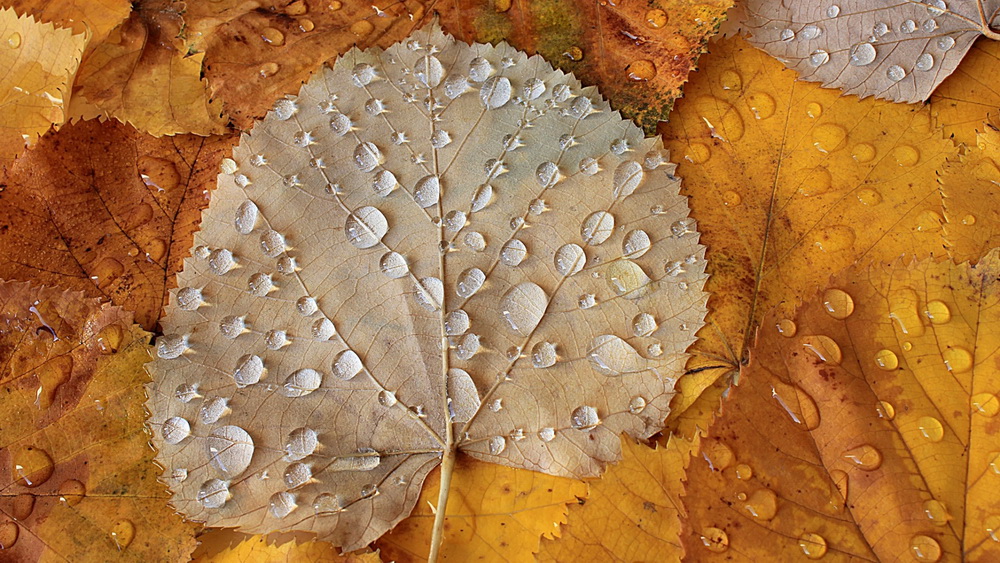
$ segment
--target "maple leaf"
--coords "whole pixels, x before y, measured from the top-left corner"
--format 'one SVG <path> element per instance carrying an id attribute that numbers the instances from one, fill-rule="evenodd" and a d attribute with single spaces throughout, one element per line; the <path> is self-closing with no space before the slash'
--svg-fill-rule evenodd
<path id="1" fill-rule="evenodd" d="M 949 156 L 957 158 L 958 150 L 931 127 L 930 110 L 882 101 L 847 98 L 832 90 L 798 81 L 778 63 L 739 38 L 717 42 L 702 62 L 704 70 L 694 74 L 670 121 L 662 128 L 666 146 L 681 162 L 677 172 L 686 179 L 681 191 L 690 195 L 693 215 L 699 218 L 711 275 L 707 283 L 713 312 L 692 351 L 702 357 L 677 386 L 711 390 L 708 398 L 684 391 L 674 412 L 697 402 L 697 412 L 683 424 L 704 428 L 727 385 L 722 385 L 747 358 L 746 352 L 761 317 L 775 306 L 787 311 L 802 296 L 825 284 L 830 274 L 858 262 L 890 261 L 901 254 L 942 248 L 943 209 L 936 172 Z"/>
<path id="2" fill-rule="evenodd" d="M 995 559 L 1000 553 L 996 533 L 1000 500 L 994 488 L 999 376 L 995 368 L 999 253 L 994 249 L 976 266 L 929 260 L 866 268 L 856 266 L 834 277 L 827 289 L 801 307 L 791 319 L 772 313 L 762 325 L 751 362 L 701 450 L 705 459 L 692 465 L 685 501 L 690 517 L 684 545 L 699 559 L 752 560 L 761 556 L 789 559 L 800 553 L 815 559 L 827 553 L 863 560 L 892 560 L 906 554 L 918 561 Z"/>
<path id="3" fill-rule="evenodd" d="M 134 313 L 137 321 L 148 330 L 156 326 L 168 289 L 173 286 L 173 277 L 189 247 L 223 154 L 236 139 L 229 137 L 180 136 L 158 139 L 145 136 L 122 123 L 89 121 L 65 126 L 59 132 L 47 136 L 15 162 L 0 181 L 0 277 L 45 283 L 83 291 L 90 297 L 104 297 Z"/>
<path id="4" fill-rule="evenodd" d="M 309 530 L 349 549 L 368 544 L 410 513 L 428 471 L 444 463 L 433 546 L 439 543 L 456 451 L 487 461 L 564 476 L 595 476 L 621 453 L 620 432 L 643 439 L 660 429 L 689 345 L 704 316 L 702 247 L 661 145 L 618 117 L 592 89 L 509 46 L 463 45 L 431 28 L 384 52 L 350 52 L 291 99 L 279 100 L 265 122 L 244 138 L 227 164 L 164 320 L 150 402 L 157 445 L 179 509 L 194 519 L 250 531 Z"/>
<path id="5" fill-rule="evenodd" d="M 904 102 L 925 101 L 942 81 L 953 72 L 977 38 L 983 35 L 996 41 L 1000 36 L 991 27 L 1000 10 L 1000 2 L 993 0 L 962 1 L 947 3 L 943 0 L 893 2 L 885 0 L 826 0 L 814 2 L 779 2 L 775 0 L 748 0 L 743 8 L 746 17 L 741 27 L 750 34 L 750 41 L 797 71 L 802 78 L 864 97 L 871 96 Z"/>
<path id="6" fill-rule="evenodd" d="M 128 547 L 128 555 L 136 560 L 183 559 L 194 549 L 194 526 L 186 523 L 166 504 L 168 493 L 158 481 L 144 421 L 145 378 L 141 366 L 150 359 L 146 345 L 149 335 L 131 323 L 130 313 L 74 292 L 2 280 L 0 290 L 0 379 L 3 383 L 3 399 L 0 403 L 0 479 L 4 492 L 0 499 L 0 541 L 5 557 L 20 561 L 39 560 L 106 561 Z"/>
<path id="7" fill-rule="evenodd" d="M 0 68 L 4 69 L 0 84 L 0 109 L 0 165 L 6 164 L 53 125 L 61 125 L 66 119 L 66 103 L 70 94 L 70 83 L 78 65 L 86 38 L 83 34 L 75 35 L 69 30 L 57 28 L 49 23 L 39 23 L 29 16 L 19 16 L 12 8 L 2 8 L 0 12 L 0 37 L 4 38 L 4 45 L 0 52 Z"/>

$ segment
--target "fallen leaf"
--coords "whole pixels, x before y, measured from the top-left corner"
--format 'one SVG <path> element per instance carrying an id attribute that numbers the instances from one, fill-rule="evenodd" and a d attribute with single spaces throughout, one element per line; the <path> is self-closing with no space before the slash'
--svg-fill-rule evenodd
<path id="1" fill-rule="evenodd" d="M 241 0 L 191 3 L 184 15 L 188 40 L 191 48 L 204 55 L 204 73 L 213 96 L 223 101 L 227 112 L 239 128 L 249 129 L 255 119 L 263 117 L 278 96 L 296 93 L 304 82 L 326 62 L 344 53 L 353 46 L 364 48 L 375 45 L 386 47 L 408 35 L 425 20 L 424 15 L 430 13 L 421 2 L 411 0 L 380 3 L 381 9 L 370 2 L 347 1 L 309 4 L 301 0 L 265 7 Z"/>
<path id="2" fill-rule="evenodd" d="M 0 282 L 0 359 L 3 399 L 0 404 L 0 480 L 4 493 L 0 497 L 0 542 L 6 559 L 26 561 L 182 560 L 194 550 L 194 526 L 187 524 L 165 503 L 170 496 L 158 480 L 145 426 L 143 364 L 149 360 L 146 344 L 149 335 L 131 323 L 130 313 L 74 292 L 16 282 Z"/>
<path id="3" fill-rule="evenodd" d="M 944 135 L 968 146 L 975 146 L 977 141 L 977 132 L 985 132 L 984 122 L 995 127 L 1000 125 L 1000 88 L 993 79 L 997 68 L 997 61 L 1000 56 L 1000 42 L 986 39 L 976 41 L 954 73 L 947 77 L 934 92 L 930 99 L 932 112 L 934 113 L 936 126 L 942 128 Z"/>
<path id="4" fill-rule="evenodd" d="M 964 155 L 950 160 L 940 175 L 941 190 L 944 203 L 944 214 L 943 233 L 949 255 L 957 262 L 969 261 L 976 262 L 992 248 L 1000 245 L 1000 192 L 998 188 L 1000 184 L 1000 131 L 988 125 L 982 133 L 978 135 L 978 143 L 968 149 Z"/>
<path id="5" fill-rule="evenodd" d="M 103 42 L 111 31 L 127 18 L 132 9 L 132 3 L 128 0 L 5 0 L 4 5 L 12 8 L 20 14 L 33 16 L 36 21 L 52 23 L 60 27 L 70 29 L 77 34 L 86 34 L 88 50 Z"/>
<path id="6" fill-rule="evenodd" d="M 802 306 L 793 318 L 770 314 L 761 329 L 751 362 L 702 448 L 703 460 L 692 464 L 684 503 L 690 514 L 684 543 L 696 560 L 789 560 L 802 555 L 816 559 L 826 554 L 847 560 L 988 561 L 1000 557 L 997 528 L 1000 523 L 1000 498 L 996 473 L 1000 372 L 996 370 L 1000 253 L 994 250 L 977 266 L 930 260 L 847 270 L 834 278 L 826 290 Z"/>
<path id="7" fill-rule="evenodd" d="M 990 26 L 1000 7 L 999 0 L 962 1 L 947 3 L 943 0 L 896 2 L 881 0 L 826 0 L 814 2 L 780 2 L 776 0 L 747 0 L 745 10 L 747 17 L 741 27 L 750 34 L 750 41 L 797 71 L 803 79 L 842 89 L 845 93 L 911 103 L 926 100 L 942 80 L 952 73 L 977 38 L 984 35 L 995 41 L 1000 37 Z"/>
<path id="8" fill-rule="evenodd" d="M 572 561 L 584 554 L 592 561 L 679 561 L 683 554 L 679 539 L 680 517 L 685 516 L 680 500 L 685 472 L 691 456 L 697 449 L 697 438 L 694 442 L 672 435 L 662 447 L 654 448 L 629 440 L 624 441 L 622 461 L 610 467 L 602 479 L 593 481 L 586 501 L 570 508 L 568 525 L 563 525 L 557 538 L 543 540 L 538 561 Z"/>
<path id="9" fill-rule="evenodd" d="M 494 43 L 506 40 L 519 49 L 544 56 L 550 63 L 566 72 L 571 72 L 585 84 L 596 84 L 614 108 L 649 132 L 654 132 L 659 122 L 665 120 L 703 49 L 706 40 L 712 35 L 732 4 L 732 0 L 711 0 L 695 3 L 676 0 L 652 0 L 648 2 L 578 2 L 574 0 L 549 0 L 529 2 L 513 2 L 509 0 L 457 0 L 441 12 L 442 26 L 462 40 Z"/>
<path id="10" fill-rule="evenodd" d="M 154 329 L 175 272 L 180 268 L 212 188 L 222 154 L 236 140 L 231 137 L 206 138 L 191 136 L 153 139 L 117 122 L 99 123 L 91 121 L 67 125 L 19 158 L 0 182 L 0 277 L 32 281 L 84 291 L 88 297 L 104 297 L 134 313 L 138 322 L 147 329 Z"/>
<path id="11" fill-rule="evenodd" d="M 70 83 L 79 63 L 86 39 L 84 35 L 74 35 L 71 30 L 57 28 L 50 23 L 39 23 L 29 16 L 18 16 L 13 8 L 2 8 L 0 12 L 0 37 L 4 43 L 0 52 L 0 68 L 4 69 L 0 82 L 0 110 L 0 165 L 5 165 L 54 125 L 62 124 L 66 119 L 66 104 L 70 94 Z"/>
<path id="12" fill-rule="evenodd" d="M 444 541 L 440 557 L 441 561 L 529 561 L 538 550 L 540 537 L 552 537 L 566 521 L 568 506 L 587 496 L 587 485 L 581 481 L 563 478 L 486 463 L 469 458 L 461 458 L 457 463 L 444 526 Z M 439 490 L 437 483 L 440 470 L 436 469 L 430 477 L 412 514 L 375 543 L 385 561 L 407 562 L 426 561 L 428 540 L 431 536 L 435 513 L 431 508 L 437 503 Z"/>
<path id="13" fill-rule="evenodd" d="M 942 209 L 936 174 L 948 156 L 958 156 L 955 147 L 931 127 L 929 109 L 841 96 L 840 92 L 801 82 L 771 58 L 737 38 L 713 44 L 712 53 L 702 59 L 703 70 L 694 74 L 663 133 L 669 152 L 681 161 L 678 170 L 708 251 L 710 277 L 706 285 L 712 312 L 692 352 L 703 357 L 700 366 L 729 365 L 696 373 L 721 377 L 741 365 L 760 319 L 775 306 L 788 312 L 800 297 L 825 284 L 830 274 L 858 262 L 890 261 L 901 254 L 942 248 Z"/>
<path id="14" fill-rule="evenodd" d="M 176 507 L 193 519 L 252 532 L 305 529 L 350 550 L 368 544 L 410 514 L 429 470 L 444 462 L 443 487 L 448 492 L 456 451 L 482 460 L 569 477 L 597 476 L 605 465 L 620 458 L 620 433 L 644 439 L 660 429 L 689 345 L 704 316 L 702 247 L 662 145 L 613 112 L 594 90 L 509 46 L 462 45 L 433 28 L 383 52 L 351 51 L 293 98 L 280 99 L 267 119 L 242 140 L 225 169 L 163 322 L 150 405 L 165 475 L 186 468 L 188 479 L 171 481 Z"/>
<path id="15" fill-rule="evenodd" d="M 382 563 L 379 554 L 375 552 L 360 554 L 340 554 L 334 546 L 328 542 L 282 538 L 276 539 L 262 535 L 249 536 L 226 529 L 214 529 L 198 537 L 201 543 L 192 556 L 193 563 L 277 563 L 281 562 L 296 563 Z"/>
<path id="16" fill-rule="evenodd" d="M 79 95 L 111 116 L 155 136 L 191 133 L 202 135 L 225 133 L 227 120 L 222 114 L 222 103 L 209 97 L 207 84 L 201 77 L 203 53 L 189 54 L 183 41 L 177 37 L 182 33 L 184 22 L 181 12 L 185 3 L 168 0 L 151 0 L 135 3 L 129 17 L 110 32 L 106 40 L 89 51 L 78 72 L 74 94 Z"/>

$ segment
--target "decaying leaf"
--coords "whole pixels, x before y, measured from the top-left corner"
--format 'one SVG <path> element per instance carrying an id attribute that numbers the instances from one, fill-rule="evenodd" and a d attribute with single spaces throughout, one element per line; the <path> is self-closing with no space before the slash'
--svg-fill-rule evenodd
<path id="1" fill-rule="evenodd" d="M 718 42 L 702 61 L 703 71 L 695 73 L 664 131 L 666 147 L 682 162 L 678 168 L 709 254 L 711 276 L 708 283 L 713 313 L 693 350 L 705 357 L 702 366 L 730 364 L 714 373 L 726 372 L 743 362 L 757 322 L 774 306 L 789 311 L 800 297 L 825 284 L 830 274 L 858 262 L 888 261 L 918 248 L 941 249 L 942 206 L 936 172 L 948 156 L 958 156 L 955 147 L 932 128 L 929 110 L 882 101 L 847 98 L 836 91 L 797 81 L 774 60 L 737 38 Z M 708 370 L 694 374 L 703 378 Z"/>
<path id="2" fill-rule="evenodd" d="M 703 460 L 692 463 L 685 501 L 690 529 L 683 539 L 696 560 L 752 560 L 836 557 L 846 560 L 989 561 L 999 558 L 1000 499 L 997 470 L 1000 372 L 997 368 L 1000 254 L 994 250 L 976 266 L 931 260 L 848 270 L 835 277 L 830 286 L 789 318 L 770 314 L 762 325 L 752 359 L 723 414 L 702 444 Z"/>
<path id="3" fill-rule="evenodd" d="M 685 472 L 692 453 L 697 450 L 697 437 L 693 442 L 677 436 L 671 436 L 663 446 L 653 449 L 644 444 L 625 441 L 623 460 L 610 468 L 601 480 L 592 482 L 586 502 L 570 508 L 569 524 L 562 527 L 558 539 L 543 541 L 538 560 L 543 561 L 572 561 L 584 554 L 590 561 L 679 561 L 683 555 L 679 539 L 681 517 L 685 515 L 680 502 Z"/>
<path id="4" fill-rule="evenodd" d="M 977 133 L 985 131 L 985 124 L 1000 128 L 1000 85 L 996 83 L 997 62 L 1000 57 L 1000 42 L 984 39 L 974 43 L 962 63 L 934 92 L 930 99 L 937 126 L 942 128 L 944 135 L 968 146 L 975 146 L 977 141 Z"/>
<path id="5" fill-rule="evenodd" d="M 195 547 L 194 526 L 186 523 L 167 505 L 168 493 L 158 481 L 145 425 L 143 364 L 148 361 L 148 334 L 131 323 L 131 315 L 119 308 L 82 297 L 81 293 L 45 288 L 18 282 L 0 282 L 0 380 L 2 384 L 0 439 L 0 546 L 5 560 L 32 561 L 184 560 Z"/>
<path id="6" fill-rule="evenodd" d="M 201 543 L 192 555 L 192 563 L 382 563 L 377 551 L 360 554 L 339 554 L 337 549 L 328 542 L 281 537 L 276 538 L 262 535 L 249 536 L 226 529 L 213 529 L 197 537 Z"/>
<path id="7" fill-rule="evenodd" d="M 448 490 L 457 451 L 491 462 L 569 477 L 593 476 L 621 455 L 620 432 L 643 438 L 660 429 L 688 348 L 705 312 L 703 247 L 660 143 L 618 117 L 593 88 L 581 89 L 577 80 L 503 44 L 466 46 L 432 27 L 383 52 L 351 51 L 303 88 L 298 97 L 279 100 L 270 116 L 242 141 L 227 164 L 163 322 L 150 401 L 155 437 L 177 507 L 191 518 L 247 531 L 308 530 L 349 549 L 366 545 L 411 512 L 428 472 L 443 462 L 442 489 Z"/>
<path id="8" fill-rule="evenodd" d="M 459 458 L 452 482 L 444 528 L 444 542 L 440 557 L 441 561 L 524 561 L 533 559 L 542 537 L 551 538 L 567 520 L 568 505 L 575 505 L 587 495 L 588 486 L 581 481 L 515 469 L 468 458 Z M 400 563 L 426 561 L 428 540 L 431 536 L 435 515 L 431 507 L 437 503 L 439 488 L 436 483 L 439 470 L 434 470 L 412 514 L 374 544 L 384 560 Z"/>
<path id="9" fill-rule="evenodd" d="M 66 107 L 69 97 L 72 78 L 79 64 L 86 38 L 83 34 L 75 35 L 71 30 L 57 28 L 50 23 L 39 23 L 29 16 L 19 16 L 12 8 L 1 8 L 0 16 L 0 69 L 4 69 L 0 77 L 0 165 L 6 164 L 54 125 L 62 124 L 66 119 Z"/>
<path id="10" fill-rule="evenodd" d="M 104 42 L 95 46 L 82 63 L 76 80 L 77 88 L 75 92 L 111 116 L 155 136 L 191 133 L 202 135 L 225 133 L 227 120 L 222 116 L 222 103 L 209 97 L 207 83 L 201 78 L 203 53 L 189 54 L 183 41 L 179 37 L 185 24 L 181 13 L 185 4 L 172 0 L 149 0 L 135 4 L 128 18 L 110 32 Z"/>
<path id="11" fill-rule="evenodd" d="M 557 67 L 576 76 L 585 84 L 596 84 L 614 108 L 652 134 L 658 123 L 666 118 L 703 49 L 704 43 L 715 31 L 726 11 L 732 4 L 732 0 L 710 0 L 696 3 L 679 0 L 654 0 L 639 2 L 580 2 L 576 0 L 547 0 L 527 2 L 514 2 L 510 0 L 466 0 L 460 3 L 450 3 L 441 9 L 442 26 L 462 40 L 494 43 L 503 40 L 524 51 L 540 54 Z"/>
<path id="12" fill-rule="evenodd" d="M 64 126 L 59 132 L 47 136 L 14 163 L 5 178 L 0 177 L 0 277 L 34 281 L 84 291 L 88 297 L 105 297 L 135 314 L 136 321 L 151 331 L 156 325 L 174 275 L 188 251 L 224 151 L 228 151 L 234 141 L 232 137 L 175 136 L 156 140 L 118 122 L 99 123 L 91 121 Z"/>
<path id="13" fill-rule="evenodd" d="M 939 84 L 954 71 L 975 40 L 982 35 L 996 41 L 1000 36 L 991 27 L 1000 10 L 1000 0 L 954 1 L 935 0 L 898 2 L 887 0 L 822 0 L 809 2 L 768 0 L 747 0 L 742 28 L 750 33 L 750 41 L 797 71 L 802 78 L 864 97 L 870 96 L 903 102 L 925 101 Z"/>

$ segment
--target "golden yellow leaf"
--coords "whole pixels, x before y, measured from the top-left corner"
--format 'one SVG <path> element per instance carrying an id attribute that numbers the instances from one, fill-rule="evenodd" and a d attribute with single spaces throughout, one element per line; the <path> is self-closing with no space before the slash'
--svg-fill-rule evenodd
<path id="1" fill-rule="evenodd" d="M 970 147 L 962 156 L 951 160 L 942 172 L 940 179 L 946 219 L 943 225 L 943 232 L 949 255 L 955 260 L 976 262 L 991 248 L 1000 246 L 1000 151 L 1000 132 L 994 126 L 986 125 L 983 132 L 978 135 L 978 143 Z"/>
<path id="2" fill-rule="evenodd" d="M 89 297 L 104 297 L 135 314 L 136 321 L 151 331 L 157 324 L 168 289 L 174 286 L 173 278 L 188 250 L 215 181 L 223 153 L 229 150 L 236 138 L 184 136 L 155 139 L 121 123 L 88 121 L 69 125 L 43 139 L 14 163 L 0 182 L 0 277 L 38 282 L 83 291 Z"/>
<path id="3" fill-rule="evenodd" d="M 180 560 L 187 557 L 195 546 L 193 525 L 187 524 L 167 505 L 168 493 L 159 481 L 145 426 L 144 396 L 147 378 L 141 366 L 149 360 L 146 344 L 150 336 L 131 322 L 131 314 L 80 294 L 15 282 L 0 282 L 0 380 L 3 394 L 0 409 L 0 479 L 5 493 L 0 497 L 0 540 L 5 556 L 20 561 Z"/>
<path id="4" fill-rule="evenodd" d="M 132 3 L 128 0 L 5 0 L 4 5 L 14 8 L 20 14 L 33 16 L 36 21 L 49 22 L 64 28 L 72 29 L 75 34 L 86 34 L 89 50 L 104 41 L 110 32 L 127 18 L 132 8 Z"/>
<path id="5" fill-rule="evenodd" d="M 664 445 L 654 448 L 629 440 L 624 441 L 622 461 L 610 467 L 601 479 L 592 481 L 586 501 L 570 507 L 567 524 L 562 526 L 557 537 L 544 540 L 538 557 L 540 561 L 577 561 L 583 556 L 588 561 L 677 561 L 683 555 L 679 537 L 681 517 L 685 515 L 680 501 L 685 473 L 692 453 L 697 450 L 697 437 L 693 442 L 677 436 L 671 436 Z"/>
<path id="6" fill-rule="evenodd" d="M 935 172 L 956 149 L 932 129 L 929 109 L 844 96 L 837 91 L 802 82 L 769 56 L 736 37 L 713 44 L 712 51 L 701 60 L 702 71 L 694 73 L 668 124 L 662 126 L 667 148 L 681 162 L 677 170 L 708 249 L 710 308 L 713 312 L 691 352 L 704 357 L 693 368 L 723 364 L 728 367 L 695 372 L 695 389 L 707 386 L 703 379 L 719 379 L 743 362 L 756 325 L 771 308 L 791 308 L 800 296 L 825 283 L 829 275 L 857 261 L 887 260 L 919 248 L 940 249 L 942 212 Z M 713 386 L 715 394 L 726 387 Z"/>
<path id="7" fill-rule="evenodd" d="M 954 73 L 941 83 L 930 99 L 937 126 L 942 128 L 945 136 L 972 147 L 977 143 L 976 134 L 985 130 L 985 123 L 1000 127 L 1000 87 L 995 79 L 998 59 L 1000 55 L 1000 42 L 988 39 L 980 39 L 974 44 Z"/>
<path id="8" fill-rule="evenodd" d="M 62 124 L 67 118 L 66 108 L 69 98 L 72 78 L 79 64 L 86 38 L 83 34 L 75 35 L 71 30 L 57 28 L 50 23 L 39 23 L 27 15 L 19 17 L 13 8 L 2 8 L 0 12 L 0 69 L 4 69 L 0 77 L 0 165 L 5 164 L 54 125 Z"/>
<path id="9" fill-rule="evenodd" d="M 553 537 L 566 521 L 568 506 L 587 496 L 587 485 L 580 481 L 490 464 L 467 458 L 460 458 L 452 482 L 445 520 L 444 539 L 440 561 L 529 561 L 539 547 L 540 537 Z M 437 504 L 439 488 L 439 470 L 435 470 L 429 477 L 415 509 L 409 517 L 375 543 L 386 561 L 407 562 L 426 561 L 428 544 L 434 520 L 432 506 Z"/>
<path id="10" fill-rule="evenodd" d="M 692 464 L 684 503 L 690 514 L 684 540 L 693 560 L 788 560 L 801 556 L 849 560 L 990 561 L 1000 558 L 1000 478 L 997 474 L 1000 372 L 996 367 L 1000 330 L 1000 252 L 994 250 L 976 266 L 929 260 L 846 270 L 787 320 L 774 312 L 765 317 L 751 361 L 723 414 L 702 443 L 703 460 Z"/>
<path id="11" fill-rule="evenodd" d="M 377 552 L 341 555 L 333 545 L 327 542 L 290 537 L 250 536 L 227 529 L 212 529 L 198 537 L 200 544 L 191 557 L 194 563 L 356 563 L 382 563 Z"/>
<path id="12" fill-rule="evenodd" d="M 193 133 L 201 135 L 225 133 L 227 120 L 224 116 L 221 103 L 210 98 L 207 83 L 201 78 L 203 53 L 189 54 L 183 41 L 179 39 L 184 23 L 181 13 L 184 4 L 168 0 L 152 0 L 147 2 L 136 3 L 128 18 L 110 32 L 104 42 L 95 46 L 81 64 L 76 80 L 75 92 L 111 116 L 155 136 Z"/>

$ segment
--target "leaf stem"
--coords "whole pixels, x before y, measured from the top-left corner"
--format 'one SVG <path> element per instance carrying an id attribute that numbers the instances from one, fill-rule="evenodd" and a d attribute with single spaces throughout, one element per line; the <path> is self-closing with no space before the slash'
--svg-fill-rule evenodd
<path id="1" fill-rule="evenodd" d="M 439 555 L 441 546 L 443 542 L 444 525 L 452 475 L 454 472 L 457 450 L 449 431 L 449 447 L 445 450 L 441 465 L 440 488 L 430 544 L 430 552 L 428 558 L 429 563 L 435 563 Z"/>

